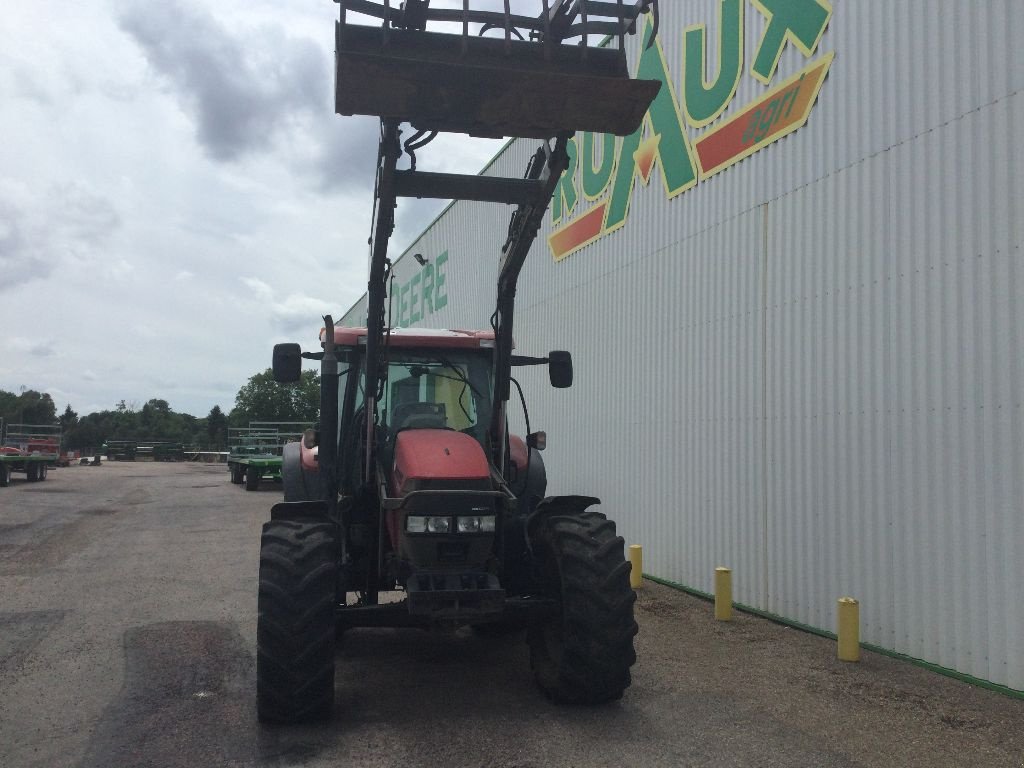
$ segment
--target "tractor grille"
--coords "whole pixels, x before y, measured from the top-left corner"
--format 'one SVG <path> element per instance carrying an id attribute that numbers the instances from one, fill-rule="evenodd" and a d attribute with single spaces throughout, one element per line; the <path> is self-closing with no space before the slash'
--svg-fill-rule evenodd
<path id="1" fill-rule="evenodd" d="M 462 542 L 441 542 L 437 544 L 437 562 L 444 564 L 461 564 L 467 561 L 469 550 L 469 544 Z"/>

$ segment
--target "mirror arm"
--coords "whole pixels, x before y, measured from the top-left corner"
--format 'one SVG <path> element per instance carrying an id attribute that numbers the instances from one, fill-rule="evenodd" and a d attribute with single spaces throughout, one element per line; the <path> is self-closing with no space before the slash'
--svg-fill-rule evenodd
<path id="1" fill-rule="evenodd" d="M 550 361 L 547 357 L 535 357 L 516 355 L 511 355 L 511 366 L 518 366 L 545 365 Z"/>

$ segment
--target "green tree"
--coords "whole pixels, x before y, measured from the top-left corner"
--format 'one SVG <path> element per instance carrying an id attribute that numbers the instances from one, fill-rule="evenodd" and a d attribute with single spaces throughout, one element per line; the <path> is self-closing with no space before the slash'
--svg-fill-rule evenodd
<path id="1" fill-rule="evenodd" d="M 58 419 L 63 433 L 68 433 L 78 422 L 78 414 L 72 409 L 70 404 L 68 404 L 63 414 Z"/>
<path id="2" fill-rule="evenodd" d="M 149 439 L 170 439 L 174 429 L 175 415 L 171 410 L 169 403 L 165 400 L 159 399 L 150 399 L 143 407 L 139 414 L 139 423 L 143 433 L 142 437 Z"/>
<path id="3" fill-rule="evenodd" d="M 17 421 L 19 416 L 18 409 L 18 397 L 15 393 L 2 390 L 0 390 L 0 418 L 2 418 L 5 424 Z"/>
<path id="4" fill-rule="evenodd" d="M 49 394 L 30 389 L 26 389 L 18 396 L 16 405 L 17 413 L 11 415 L 8 419 L 9 423 L 17 423 L 39 425 L 52 425 L 57 422 L 56 409 L 54 402 Z"/>
<path id="5" fill-rule="evenodd" d="M 206 432 L 209 443 L 212 448 L 217 449 L 223 448 L 226 444 L 226 439 L 228 419 L 218 405 L 214 405 L 206 418 Z"/>
<path id="6" fill-rule="evenodd" d="M 236 395 L 235 406 L 230 415 L 230 422 L 236 426 L 247 426 L 250 421 L 316 421 L 319 416 L 319 400 L 320 380 L 318 372 L 311 370 L 303 371 L 299 382 L 292 384 L 281 384 L 274 381 L 272 372 L 269 368 L 252 376 Z"/>
<path id="7" fill-rule="evenodd" d="M 104 411 L 97 413 L 90 413 L 80 418 L 75 426 L 64 434 L 65 446 L 70 449 L 97 449 L 106 439 L 116 439 L 113 425 L 115 413 L 110 411 Z"/>

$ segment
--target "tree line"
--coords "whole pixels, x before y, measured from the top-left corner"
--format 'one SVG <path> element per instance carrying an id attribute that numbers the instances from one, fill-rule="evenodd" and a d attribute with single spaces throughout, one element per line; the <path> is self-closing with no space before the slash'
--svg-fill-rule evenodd
<path id="1" fill-rule="evenodd" d="M 317 371 L 303 371 L 300 381 L 294 384 L 280 384 L 274 381 L 271 369 L 253 375 L 239 390 L 232 408 L 227 414 L 216 404 L 204 418 L 173 410 L 168 400 L 153 398 L 140 406 L 134 401 L 121 400 L 112 408 L 79 416 L 70 403 L 59 417 L 51 394 L 24 388 L 17 394 L 0 389 L 0 415 L 5 425 L 20 424 L 61 426 L 64 450 L 94 449 L 111 440 L 149 440 L 180 443 L 209 450 L 223 450 L 227 447 L 229 427 L 247 427 L 251 421 L 291 421 L 314 422 L 318 419 L 320 379 Z"/>

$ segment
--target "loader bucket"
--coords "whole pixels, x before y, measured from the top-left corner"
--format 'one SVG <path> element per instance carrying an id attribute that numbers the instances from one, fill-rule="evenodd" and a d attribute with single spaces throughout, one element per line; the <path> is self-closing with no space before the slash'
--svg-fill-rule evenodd
<path id="1" fill-rule="evenodd" d="M 564 45 L 546 47 L 535 42 L 484 37 L 469 37 L 433 32 L 338 24 L 336 28 L 336 111 L 343 115 L 370 115 L 410 122 L 417 130 L 455 132 L 486 137 L 512 136 L 545 139 L 563 132 L 588 131 L 626 136 L 636 131 L 660 87 L 659 81 L 629 79 L 624 50 Z"/>

